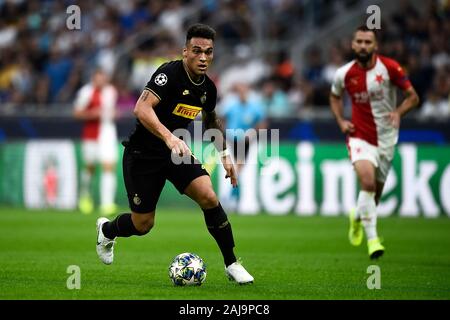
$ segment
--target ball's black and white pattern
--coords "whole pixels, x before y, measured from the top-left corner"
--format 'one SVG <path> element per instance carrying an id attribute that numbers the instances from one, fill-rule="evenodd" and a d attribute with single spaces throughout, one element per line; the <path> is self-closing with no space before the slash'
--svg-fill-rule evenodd
<path id="1" fill-rule="evenodd" d="M 162 86 L 166 84 L 168 80 L 168 78 L 166 74 L 162 73 L 158 74 L 155 78 L 155 82 L 158 86 Z"/>

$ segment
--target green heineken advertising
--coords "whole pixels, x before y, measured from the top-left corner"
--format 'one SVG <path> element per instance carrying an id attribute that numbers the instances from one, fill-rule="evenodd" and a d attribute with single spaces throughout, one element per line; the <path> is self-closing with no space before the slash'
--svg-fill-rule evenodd
<path id="1" fill-rule="evenodd" d="M 210 173 L 220 200 L 233 211 L 248 215 L 264 213 L 275 215 L 285 215 L 290 214 L 302 216 L 314 215 L 333 216 L 344 214 L 355 206 L 358 187 L 356 177 L 347 155 L 347 150 L 344 144 L 314 144 L 306 142 L 298 143 L 282 143 L 276 148 L 261 147 L 255 144 L 251 145 L 245 166 L 240 175 L 239 198 L 233 198 L 230 184 L 214 153 L 214 149 L 207 146 L 193 147 L 194 154 L 203 162 Z M 30 208 L 47 208 L 70 209 L 76 208 L 79 184 L 79 170 L 81 161 L 79 144 L 68 140 L 43 140 L 24 143 L 8 143 L 0 146 L 0 205 L 15 205 Z M 399 215 L 406 217 L 436 217 L 440 215 L 450 216 L 450 146 L 438 146 L 414 144 L 400 144 L 397 148 L 391 171 L 386 182 L 385 190 L 378 209 L 379 216 Z M 177 191 L 168 182 L 160 200 L 161 206 L 194 206 L 191 201 L 179 197 Z M 117 171 L 118 185 L 116 199 L 119 204 L 125 207 L 127 203 L 120 162 Z M 98 190 L 95 194 L 98 201 Z"/>

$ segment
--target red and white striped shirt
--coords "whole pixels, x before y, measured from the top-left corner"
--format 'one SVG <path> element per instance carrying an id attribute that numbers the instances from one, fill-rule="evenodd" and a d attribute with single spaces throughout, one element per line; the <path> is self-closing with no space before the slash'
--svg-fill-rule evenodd
<path id="1" fill-rule="evenodd" d="M 102 140 L 99 138 L 103 137 L 106 139 L 110 138 L 116 135 L 116 130 L 114 122 L 114 116 L 118 94 L 116 89 L 112 85 L 108 85 L 102 88 L 96 88 L 91 84 L 87 84 L 79 90 L 75 103 L 75 109 L 80 110 L 101 108 L 101 114 L 100 119 L 86 121 L 83 128 L 82 137 L 83 140 Z"/>
<path id="2" fill-rule="evenodd" d="M 331 91 L 335 96 L 341 96 L 345 88 L 348 93 L 352 102 L 352 122 L 355 126 L 355 130 L 350 136 L 362 139 L 375 146 L 388 147 L 397 143 L 398 137 L 398 129 L 393 127 L 390 123 L 388 118 L 388 114 L 396 109 L 396 87 L 405 90 L 411 87 L 411 84 L 400 64 L 392 59 L 377 54 L 375 65 L 371 68 L 367 69 L 363 68 L 354 60 L 339 68 L 336 72 Z"/>

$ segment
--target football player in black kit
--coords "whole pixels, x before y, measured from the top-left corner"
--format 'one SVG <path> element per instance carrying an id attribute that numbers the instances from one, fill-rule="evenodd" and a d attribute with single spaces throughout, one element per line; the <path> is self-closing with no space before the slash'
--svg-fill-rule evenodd
<path id="1" fill-rule="evenodd" d="M 234 242 L 231 225 L 214 191 L 210 177 L 202 165 L 192 154 L 185 142 L 173 134 L 174 130 L 184 128 L 201 112 L 206 129 L 219 129 L 221 134 L 214 141 L 227 175 L 234 187 L 237 183 L 236 172 L 229 154 L 223 134 L 223 128 L 214 110 L 216 104 L 217 92 L 215 85 L 206 74 L 208 68 L 213 58 L 215 31 L 207 25 L 195 24 L 188 29 L 182 60 L 172 61 L 161 65 L 148 82 L 136 104 L 134 112 L 137 119 L 135 129 L 124 144 L 125 148 L 123 158 L 123 174 L 131 213 L 121 214 L 111 221 L 104 217 L 97 219 L 97 253 L 103 263 L 110 265 L 113 261 L 113 249 L 116 237 L 142 236 L 149 232 L 154 224 L 156 206 L 166 180 L 170 181 L 181 194 L 185 194 L 198 203 L 203 212 L 208 230 L 217 243 L 224 258 L 225 272 L 228 278 L 240 284 L 252 283 L 254 279 L 236 258 L 233 250 Z M 175 155 L 191 161 L 173 161 Z"/>

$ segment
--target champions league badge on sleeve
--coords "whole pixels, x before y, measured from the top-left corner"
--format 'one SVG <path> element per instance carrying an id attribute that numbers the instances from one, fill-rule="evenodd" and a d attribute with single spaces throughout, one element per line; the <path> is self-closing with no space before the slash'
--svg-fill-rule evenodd
<path id="1" fill-rule="evenodd" d="M 155 78 L 155 83 L 159 86 L 163 86 L 167 83 L 168 79 L 167 75 L 163 73 L 158 74 Z"/>

